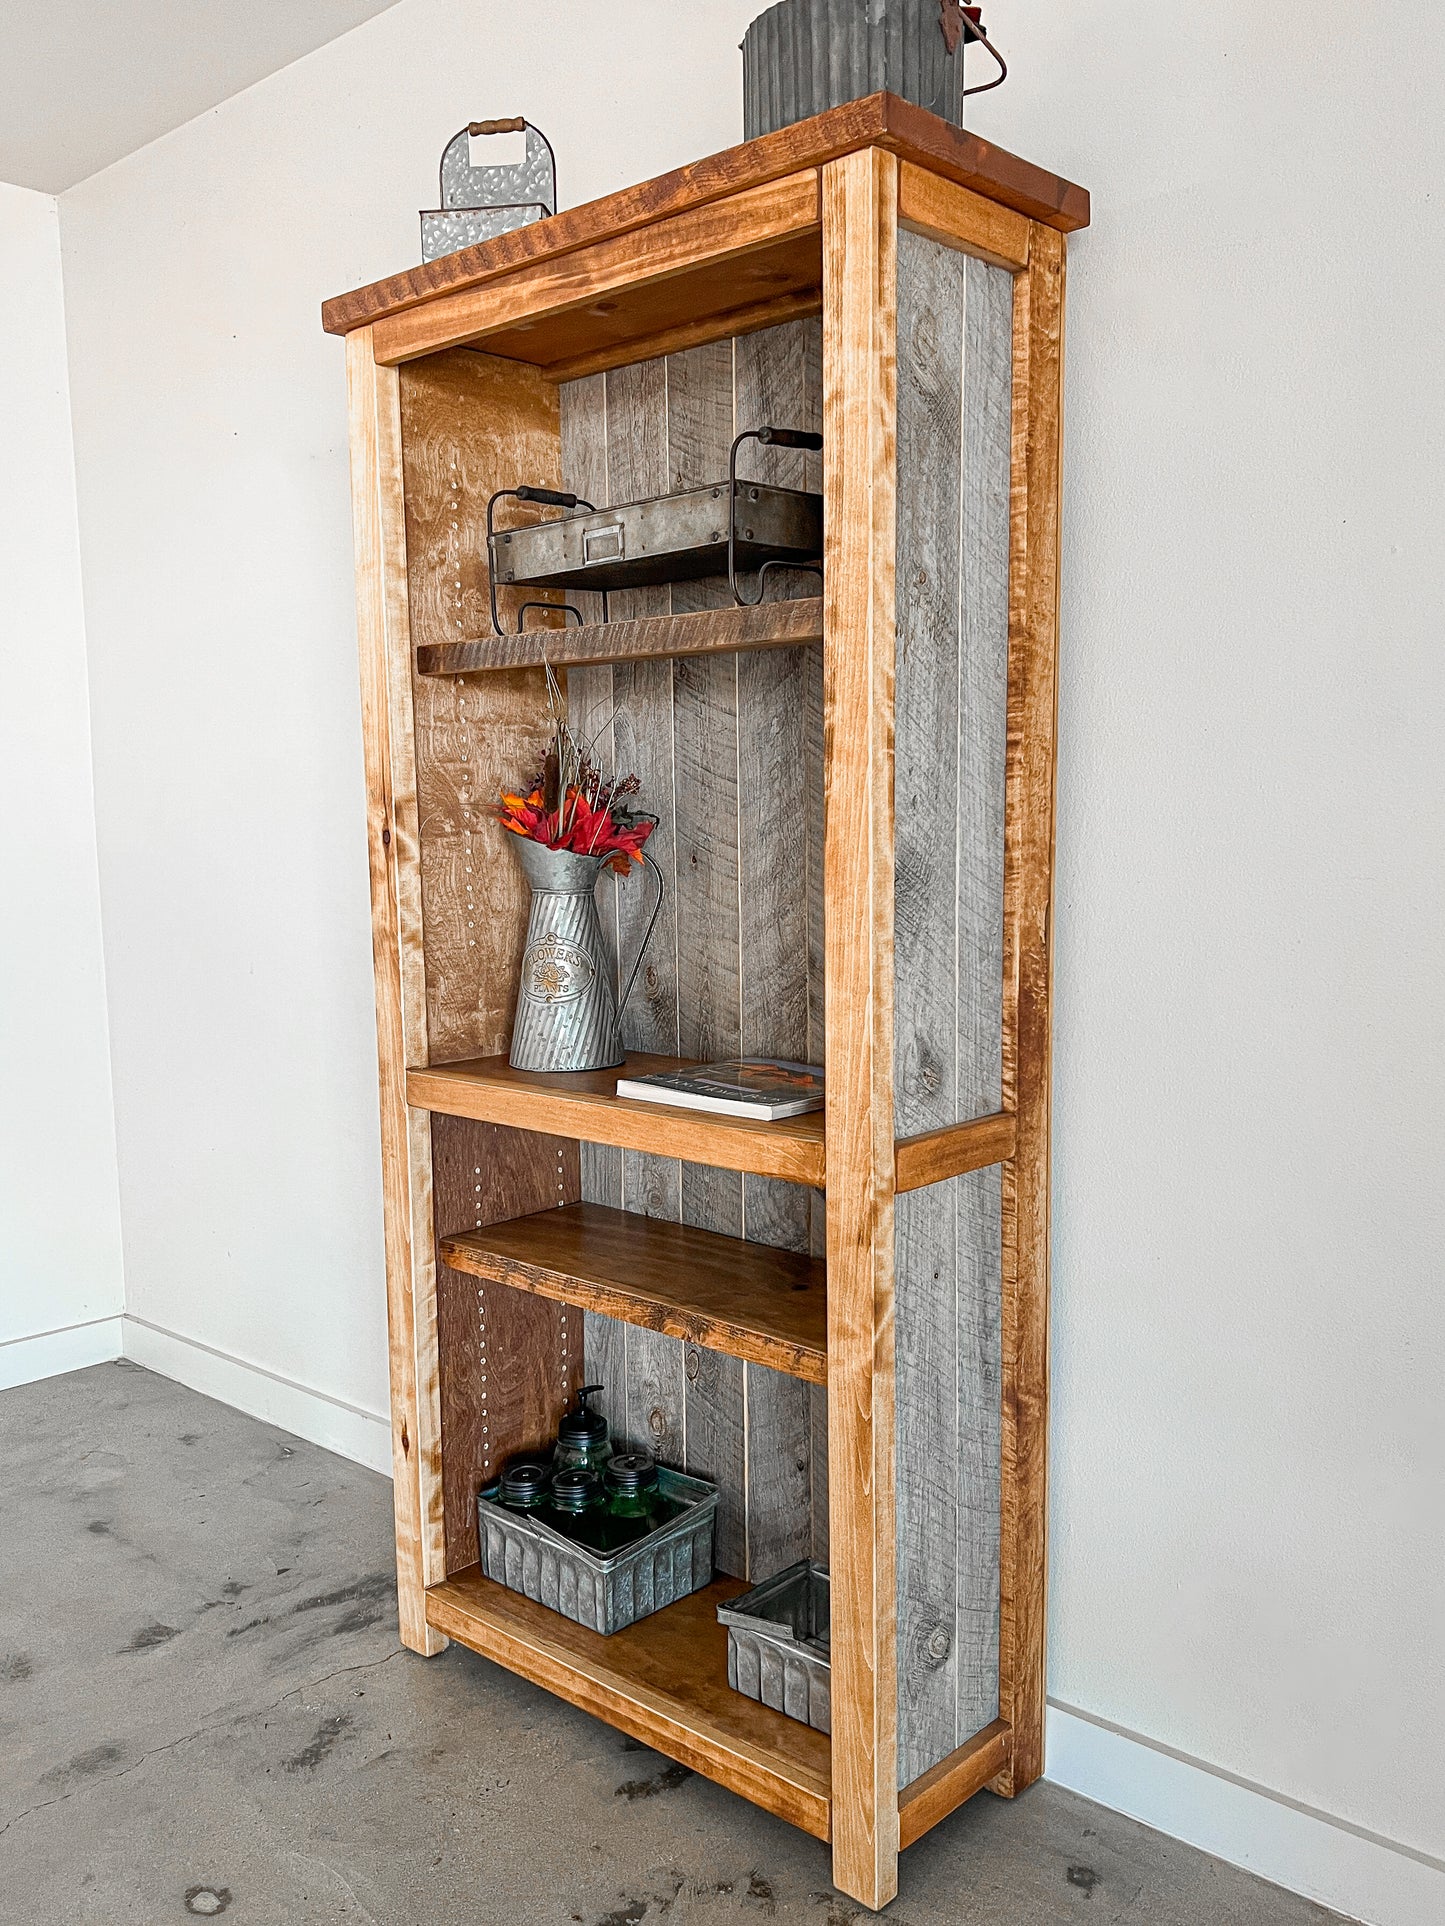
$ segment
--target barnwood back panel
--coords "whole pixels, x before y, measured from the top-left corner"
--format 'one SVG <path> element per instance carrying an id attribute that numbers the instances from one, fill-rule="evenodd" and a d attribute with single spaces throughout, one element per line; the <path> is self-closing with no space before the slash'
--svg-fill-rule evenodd
<path id="1" fill-rule="evenodd" d="M 802 648 L 572 670 L 568 684 L 574 722 L 597 737 L 605 760 L 642 776 L 642 802 L 663 818 L 649 846 L 666 877 L 665 910 L 623 1021 L 628 1046 L 708 1059 L 750 1053 L 822 1061 L 822 688 L 820 652 Z M 589 1313 L 588 1374 L 610 1387 L 604 1406 L 617 1433 L 722 1484 L 717 1556 L 721 1570 L 758 1579 L 807 1554 L 827 1557 L 826 1394 L 766 1368 Z M 723 478 L 732 435 L 745 425 L 821 426 L 821 327 L 810 319 L 573 381 L 561 389 L 565 484 L 600 506 Z M 822 1200 L 798 1186 L 634 1153 L 582 1147 L 584 1197 L 794 1249 L 822 1248 Z M 611 598 L 614 618 L 724 605 L 726 584 L 704 582 L 638 590 Z M 650 907 L 648 888 L 634 876 L 606 898 L 608 927 L 625 972 L 631 968 Z M 820 457 L 751 448 L 740 463 L 744 476 L 820 489 Z M 808 592 L 809 577 L 773 584 L 770 594 Z"/>

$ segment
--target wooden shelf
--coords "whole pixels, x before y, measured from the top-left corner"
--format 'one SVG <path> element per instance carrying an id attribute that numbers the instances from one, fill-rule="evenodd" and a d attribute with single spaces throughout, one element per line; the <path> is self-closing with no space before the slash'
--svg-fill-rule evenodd
<path id="1" fill-rule="evenodd" d="M 607 1315 L 761 1364 L 812 1383 L 826 1384 L 826 1269 L 821 1259 L 599 1204 L 581 1203 L 522 1217 L 442 1239 L 440 1256 L 453 1269 Z"/>
<path id="2" fill-rule="evenodd" d="M 727 1633 L 716 1620 L 716 1607 L 747 1588 L 739 1579 L 718 1579 L 704 1590 L 609 1637 L 593 1632 L 485 1578 L 474 1566 L 427 1590 L 425 1615 L 430 1626 L 824 1840 L 830 1835 L 831 1760 L 828 1737 L 735 1692 L 727 1685 Z"/>
<path id="3" fill-rule="evenodd" d="M 416 1108 L 783 1179 L 821 1188 L 825 1180 L 823 1111 L 766 1124 L 616 1097 L 617 1078 L 669 1072 L 689 1067 L 692 1061 L 635 1052 L 618 1068 L 584 1073 L 539 1073 L 514 1070 L 504 1055 L 412 1070 L 407 1073 L 407 1101 Z"/>
<path id="4" fill-rule="evenodd" d="M 531 628 L 523 634 L 456 642 L 421 644 L 417 650 L 417 672 L 427 676 L 448 676 L 540 666 L 547 662 L 556 667 L 806 645 L 822 641 L 822 598 L 801 598 L 740 608 L 734 607 L 578 626 Z"/>

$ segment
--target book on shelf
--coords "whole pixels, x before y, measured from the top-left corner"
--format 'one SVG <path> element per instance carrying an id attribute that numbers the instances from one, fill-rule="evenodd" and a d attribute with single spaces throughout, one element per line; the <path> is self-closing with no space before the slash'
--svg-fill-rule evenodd
<path id="1" fill-rule="evenodd" d="M 619 1079 L 616 1090 L 617 1097 L 688 1108 L 759 1121 L 771 1121 L 823 1108 L 824 1078 L 822 1067 L 774 1059 L 750 1059 L 707 1063 L 674 1072 Z"/>

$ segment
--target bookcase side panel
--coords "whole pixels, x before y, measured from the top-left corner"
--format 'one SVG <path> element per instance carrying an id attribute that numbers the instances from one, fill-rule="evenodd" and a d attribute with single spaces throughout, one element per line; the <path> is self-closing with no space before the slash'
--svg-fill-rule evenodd
<path id="1" fill-rule="evenodd" d="M 1001 1094 L 1004 808 L 1007 689 L 1012 278 L 1007 271 L 907 230 L 899 238 L 899 472 L 896 733 L 895 1029 L 894 1108 L 899 1136 L 997 1111 Z M 992 1722 L 998 1714 L 1000 1232 L 996 1169 L 911 1191 L 898 1200 L 896 1226 L 899 1785 L 909 1784 Z"/>

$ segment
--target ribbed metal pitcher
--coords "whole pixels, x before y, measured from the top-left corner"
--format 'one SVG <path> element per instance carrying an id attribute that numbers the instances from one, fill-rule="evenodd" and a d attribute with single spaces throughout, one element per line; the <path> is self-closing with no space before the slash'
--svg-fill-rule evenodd
<path id="1" fill-rule="evenodd" d="M 510 1056 L 511 1067 L 531 1071 L 572 1072 L 620 1066 L 626 1060 L 620 1034 L 620 1009 L 626 1004 L 661 909 L 662 874 L 644 851 L 644 861 L 657 880 L 658 900 L 620 1004 L 615 997 L 595 899 L 595 885 L 608 858 L 550 848 L 525 837 L 512 837 L 513 846 L 533 891 Z"/>

